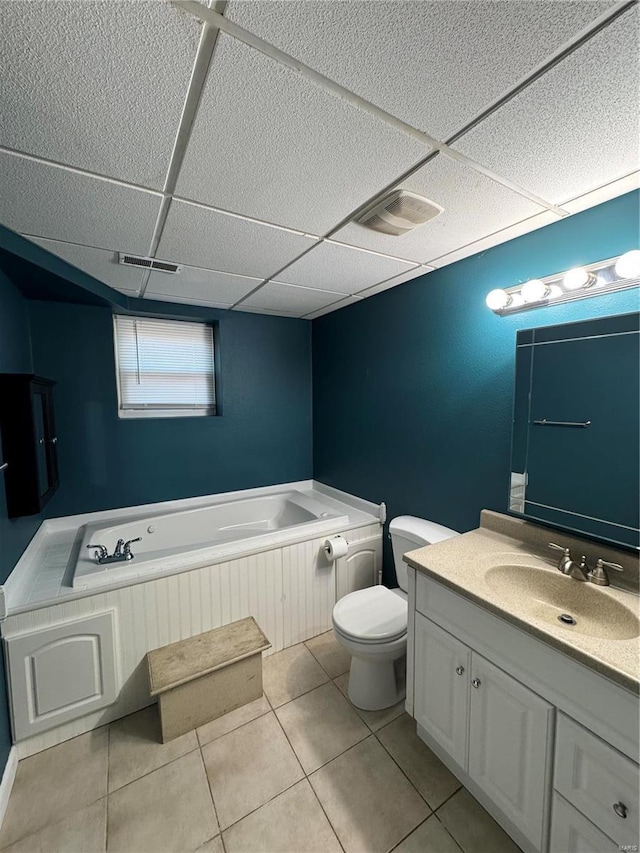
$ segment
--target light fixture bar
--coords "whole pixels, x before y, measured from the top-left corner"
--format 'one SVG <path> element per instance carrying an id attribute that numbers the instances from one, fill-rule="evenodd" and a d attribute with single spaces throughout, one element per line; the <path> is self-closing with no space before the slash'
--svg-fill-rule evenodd
<path id="1" fill-rule="evenodd" d="M 605 293 L 611 293 L 640 285 L 640 250 L 636 249 L 618 256 L 537 279 L 532 279 L 509 288 L 492 290 L 487 296 L 486 303 L 496 314 L 503 316 L 522 311 L 598 296 Z"/>

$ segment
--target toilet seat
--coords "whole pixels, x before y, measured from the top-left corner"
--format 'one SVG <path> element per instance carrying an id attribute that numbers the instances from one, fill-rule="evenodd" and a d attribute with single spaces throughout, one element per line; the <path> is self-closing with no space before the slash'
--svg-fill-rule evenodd
<path id="1" fill-rule="evenodd" d="M 333 609 L 333 621 L 335 629 L 346 638 L 367 644 L 389 643 L 402 637 L 407 633 L 407 600 L 383 586 L 379 585 L 350 593 L 339 600 Z"/>

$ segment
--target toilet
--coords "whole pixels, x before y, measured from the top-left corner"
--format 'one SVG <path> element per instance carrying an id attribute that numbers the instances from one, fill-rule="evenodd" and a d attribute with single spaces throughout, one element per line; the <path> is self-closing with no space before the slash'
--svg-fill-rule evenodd
<path id="1" fill-rule="evenodd" d="M 407 601 L 408 579 L 407 567 L 402 558 L 405 552 L 458 535 L 455 531 L 430 521 L 411 516 L 399 516 L 390 522 L 389 528 L 398 588 L 392 589 L 379 585 L 355 591 L 341 598 L 334 607 L 332 620 L 336 640 L 352 655 L 348 691 L 349 698 L 353 705 L 364 710 L 379 710 L 393 706 L 405 696 L 405 680 L 407 637 Z"/>

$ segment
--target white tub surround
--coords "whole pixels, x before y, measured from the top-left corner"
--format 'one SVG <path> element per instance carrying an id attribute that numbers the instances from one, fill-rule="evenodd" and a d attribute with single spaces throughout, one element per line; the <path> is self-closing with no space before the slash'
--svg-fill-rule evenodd
<path id="1" fill-rule="evenodd" d="M 404 555 L 409 567 L 409 620 L 407 710 L 416 718 L 418 733 L 526 853 L 582 849 L 581 843 L 598 850 L 637 849 L 638 839 L 638 784 L 640 649 L 636 638 L 576 633 L 547 616 L 548 606 L 537 600 L 534 589 L 524 585 L 520 596 L 504 602 L 486 579 L 493 567 L 513 568 L 518 578 L 522 565 L 566 582 L 568 599 L 589 593 L 602 596 L 602 613 L 620 606 L 638 614 L 638 596 L 612 588 L 579 590 L 587 585 L 557 573 L 544 549 L 550 538 L 572 547 L 572 553 L 586 553 L 592 566 L 595 554 L 623 564 L 632 584 L 637 580 L 637 556 L 547 531 L 544 527 L 483 511 L 480 530 Z M 610 631 L 624 634 L 620 622 Z"/>
<path id="2" fill-rule="evenodd" d="M 45 521 L 4 586 L 5 615 L 1 627 L 7 658 L 11 658 L 8 677 L 14 736 L 21 758 L 144 707 L 151 702 L 144 659 L 147 652 L 252 615 L 271 643 L 274 652 L 331 629 L 331 613 L 337 598 L 355 589 L 375 584 L 381 567 L 384 507 L 368 503 L 311 480 L 269 488 Z M 90 525 L 120 537 L 128 524 L 156 526 L 162 536 L 175 527 L 194 523 L 185 517 L 194 509 L 197 520 L 220 520 L 229 505 L 241 506 L 240 524 L 266 520 L 274 529 L 222 542 L 199 541 L 192 550 L 171 553 L 163 563 L 155 546 L 134 576 L 99 572 L 108 582 L 84 587 L 71 585 L 79 549 Z M 104 622 L 113 632 L 115 699 L 108 689 L 109 655 L 94 657 L 96 647 L 87 638 L 58 646 L 57 629 L 69 625 L 76 635 L 94 635 L 93 620 L 104 614 L 111 614 Z M 55 661 L 54 671 L 68 669 L 69 661 L 63 660 L 66 647 L 81 661 L 82 688 L 73 680 L 52 700 L 50 669 L 41 665 L 42 683 L 33 659 Z M 349 543 L 348 555 L 330 564 L 322 550 L 326 537 L 340 533 Z M 97 648 L 109 650 L 111 639 L 101 636 Z M 286 527 L 277 526 L 285 517 L 294 522 Z M 23 679 L 12 676 L 18 670 L 25 675 Z M 115 542 L 100 543 L 112 549 Z"/>

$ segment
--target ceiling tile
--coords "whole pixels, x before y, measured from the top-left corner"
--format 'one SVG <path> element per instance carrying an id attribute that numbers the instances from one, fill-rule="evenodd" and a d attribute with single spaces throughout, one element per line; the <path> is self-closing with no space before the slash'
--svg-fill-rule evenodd
<path id="1" fill-rule="evenodd" d="M 504 176 L 544 198 L 557 204 L 618 178 L 638 168 L 638 124 L 640 117 L 638 78 L 638 6 L 628 11 L 458 141 L 454 147 Z"/>
<path id="2" fill-rule="evenodd" d="M 276 282 L 268 282 L 259 290 L 247 298 L 238 308 L 242 310 L 249 307 L 283 311 L 301 316 L 336 302 L 340 300 L 340 295 L 335 293 L 321 290 Z"/>
<path id="3" fill-rule="evenodd" d="M 431 221 L 399 237 L 381 234 L 351 222 L 333 236 L 335 240 L 422 263 L 428 263 L 433 258 L 454 250 L 484 236 L 541 211 L 541 207 L 479 173 L 442 155 L 438 155 L 409 178 L 401 183 L 402 187 L 427 197 L 443 207 L 445 211 Z"/>
<path id="4" fill-rule="evenodd" d="M 143 298 L 147 300 L 183 304 L 194 305 L 198 306 L 225 309 L 229 309 L 233 303 L 229 303 L 214 301 L 208 301 L 198 298 L 191 298 L 166 294 L 150 293 L 146 291 Z"/>
<path id="5" fill-rule="evenodd" d="M 182 111 L 201 28 L 196 19 L 164 2 L 57 2 L 50 0 L 27 2 L 0 2 L 0 30 L 3 34 L 2 109 L 0 116 L 0 145 L 154 188 L 162 188 Z"/>
<path id="6" fill-rule="evenodd" d="M 140 254 L 147 254 L 161 202 L 160 194 L 151 193 L 0 151 L 0 222 L 17 232 L 90 246 Z"/>
<path id="7" fill-rule="evenodd" d="M 242 304 L 232 310 L 235 312 L 240 312 L 284 317 L 295 318 L 300 318 L 300 313 L 293 313 L 281 310 L 273 310 L 262 308 L 256 308 Z"/>
<path id="8" fill-rule="evenodd" d="M 292 70 L 222 33 L 218 40 L 208 78 L 177 185 L 177 194 L 186 198 L 321 236 L 431 151 L 430 147 L 320 88 Z"/>
<path id="9" fill-rule="evenodd" d="M 145 273 L 138 269 L 119 264 L 117 253 L 113 251 L 34 237 L 29 237 L 30 240 L 107 285 L 117 290 L 125 292 L 129 295 L 139 292 Z"/>
<path id="10" fill-rule="evenodd" d="M 532 2 L 528 0 L 451 2 L 399 2 L 392 0 L 353 2 L 324 2 L 316 0 L 290 0 L 251 2 L 231 0 L 224 15 L 341 84 L 402 119 L 442 140 L 446 139 L 510 89 L 537 65 L 613 4 L 609 2 Z"/>
<path id="11" fill-rule="evenodd" d="M 305 315 L 305 319 L 311 320 L 324 315 L 338 310 L 352 304 L 362 301 L 360 297 L 353 296 L 349 296 L 331 305 L 318 310 L 307 315 Z"/>
<path id="12" fill-rule="evenodd" d="M 563 217 L 551 211 L 545 211 L 507 227 L 432 260 L 431 265 L 436 268 L 441 268 L 462 259 L 486 250 L 555 222 Z"/>
<path id="13" fill-rule="evenodd" d="M 640 171 L 637 170 L 619 179 L 604 185 L 583 195 L 577 197 L 569 201 L 563 201 L 562 208 L 571 213 L 576 213 L 617 197 L 640 187 Z"/>
<path id="14" fill-rule="evenodd" d="M 167 297 L 172 299 L 178 297 L 198 302 L 223 304 L 227 306 L 233 304 L 259 285 L 263 279 L 232 275 L 227 273 L 187 266 L 183 266 L 180 274 L 169 274 L 155 271 L 151 272 L 145 294 L 149 297 Z"/>
<path id="15" fill-rule="evenodd" d="M 419 277 L 429 272 L 433 271 L 433 267 L 424 266 L 420 266 L 414 268 L 408 272 L 391 278 L 385 281 L 365 289 L 358 292 L 357 296 L 363 298 L 371 296 L 383 291 L 397 286 L 401 284 Z"/>
<path id="16" fill-rule="evenodd" d="M 264 279 L 271 276 L 315 243 L 313 238 L 215 211 L 196 205 L 174 200 L 171 205 L 157 252 L 158 258 L 199 267 Z"/>
<path id="17" fill-rule="evenodd" d="M 328 241 L 324 241 L 277 276 L 278 281 L 342 293 L 350 295 L 390 277 L 407 271 L 415 265 L 407 262 L 363 251 Z"/>

